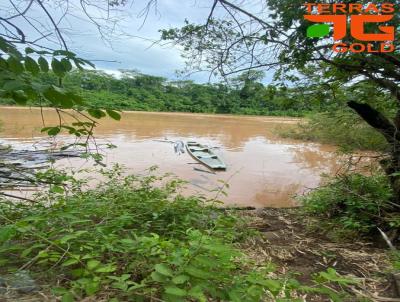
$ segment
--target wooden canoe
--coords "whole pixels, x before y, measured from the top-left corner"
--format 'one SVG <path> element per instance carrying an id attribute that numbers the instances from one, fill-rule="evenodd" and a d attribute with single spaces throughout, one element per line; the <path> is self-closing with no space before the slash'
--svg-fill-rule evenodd
<path id="1" fill-rule="evenodd" d="M 226 165 L 218 155 L 214 153 L 212 149 L 199 143 L 195 142 L 187 142 L 186 144 L 186 148 L 189 154 L 195 159 L 204 165 L 213 170 L 226 170 Z"/>

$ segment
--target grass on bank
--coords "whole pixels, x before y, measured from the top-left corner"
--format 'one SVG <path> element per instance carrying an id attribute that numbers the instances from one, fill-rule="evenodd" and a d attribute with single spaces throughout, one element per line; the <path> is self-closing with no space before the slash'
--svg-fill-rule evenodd
<path id="1" fill-rule="evenodd" d="M 347 152 L 351 152 L 357 150 L 362 150 L 383 151 L 387 150 L 388 145 L 383 136 L 366 123 L 356 114 L 348 110 L 336 111 L 311 114 L 303 121 L 294 127 L 281 129 L 278 132 L 282 137 L 315 142 L 339 146 L 342 151 Z"/>
<path id="2" fill-rule="evenodd" d="M 272 263 L 256 264 L 240 251 L 240 243 L 257 234 L 246 229 L 245 220 L 228 211 L 223 211 L 201 197 L 182 197 L 176 192 L 181 182 L 174 179 L 168 181 L 152 175 L 141 177 L 130 176 L 122 177 L 119 169 L 103 173 L 108 178 L 94 190 L 82 191 L 78 185 L 69 197 L 54 193 L 44 194 L 42 202 L 30 205 L 1 200 L 0 208 L 0 276 L 12 275 L 19 271 L 27 271 L 42 288 L 42 292 L 61 298 L 63 302 L 78 301 L 89 295 L 98 301 L 252 301 L 301 301 L 299 294 L 314 293 L 328 297 L 334 301 L 343 301 L 344 291 L 331 290 L 331 283 L 344 287 L 356 281 L 339 276 L 333 268 L 316 275 L 313 284 L 303 285 L 296 281 L 292 273 L 279 275 Z"/>

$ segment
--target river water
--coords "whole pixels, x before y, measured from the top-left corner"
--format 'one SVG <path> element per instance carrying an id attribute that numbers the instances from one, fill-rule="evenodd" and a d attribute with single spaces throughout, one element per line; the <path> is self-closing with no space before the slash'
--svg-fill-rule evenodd
<path id="1" fill-rule="evenodd" d="M 221 185 L 220 180 L 229 182 L 228 196 L 219 196 L 223 202 L 230 205 L 264 207 L 287 207 L 295 205 L 294 196 L 320 184 L 322 173 L 333 174 L 338 167 L 338 158 L 333 147 L 279 138 L 276 129 L 291 126 L 297 123 L 298 119 L 286 118 L 170 113 L 124 112 L 121 122 L 103 118 L 94 134 L 99 142 L 115 144 L 118 148 L 105 151 L 105 160 L 108 165 L 116 162 L 125 166 L 129 172 L 138 173 L 154 165 L 158 166 L 159 173 L 170 172 L 187 181 L 185 193 L 199 193 L 211 198 Z M 17 146 L 27 146 L 44 138 L 39 129 L 43 127 L 41 114 L 39 109 L 4 107 L 0 109 L 1 133 L 2 140 Z M 198 170 L 208 170 L 197 163 L 186 153 L 179 155 L 175 154 L 173 144 L 162 141 L 193 140 L 215 147 L 228 166 L 227 171 L 212 174 Z M 53 110 L 45 110 L 44 114 L 46 125 L 56 125 L 58 120 Z M 82 167 L 81 161 L 70 160 L 63 164 Z M 61 144 L 69 139 L 62 135 L 59 139 Z M 92 164 L 88 162 L 83 166 Z"/>

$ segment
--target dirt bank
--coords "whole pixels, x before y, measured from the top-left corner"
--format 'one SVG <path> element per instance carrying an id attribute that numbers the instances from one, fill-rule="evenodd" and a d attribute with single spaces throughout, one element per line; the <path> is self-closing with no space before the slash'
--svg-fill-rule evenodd
<path id="1" fill-rule="evenodd" d="M 262 236 L 258 239 L 250 241 L 243 247 L 248 255 L 259 263 L 270 261 L 276 265 L 280 273 L 295 272 L 300 273 L 296 278 L 303 283 L 312 284 L 312 275 L 325 270 L 330 267 L 334 268 L 339 274 L 356 278 L 360 281 L 358 285 L 352 286 L 345 289 L 354 297 L 347 301 L 356 301 L 356 297 L 367 299 L 363 301 L 400 301 L 396 296 L 396 289 L 391 275 L 389 257 L 387 249 L 373 247 L 371 243 L 360 241 L 356 241 L 349 243 L 337 243 L 327 238 L 322 231 L 309 231 L 306 225 L 313 221 L 299 217 L 298 209 L 260 209 L 252 211 L 243 211 L 243 215 L 248 215 L 252 217 L 251 227 L 261 232 Z M 304 296 L 305 301 L 328 301 L 316 296 Z"/>

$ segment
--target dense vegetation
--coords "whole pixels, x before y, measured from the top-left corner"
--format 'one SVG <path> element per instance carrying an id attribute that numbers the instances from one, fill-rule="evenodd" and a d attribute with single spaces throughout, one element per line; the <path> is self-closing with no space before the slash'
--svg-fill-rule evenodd
<path id="1" fill-rule="evenodd" d="M 396 205 L 391 202 L 392 197 L 392 192 L 387 177 L 380 172 L 376 172 L 372 175 L 368 176 L 358 173 L 354 173 L 338 175 L 331 179 L 328 179 L 326 183 L 319 188 L 307 195 L 301 198 L 305 213 L 322 218 L 320 226 L 338 238 L 354 238 L 362 236 L 378 237 L 378 228 L 385 230 L 395 230 L 399 228 L 400 224 L 400 216 L 397 212 Z"/>
<path id="2" fill-rule="evenodd" d="M 389 145 L 382 134 L 376 131 L 372 128 L 360 117 L 353 111 L 345 106 L 347 102 L 355 99 L 372 104 L 390 117 L 395 117 L 395 109 L 390 94 L 389 94 L 375 85 L 367 82 L 349 85 L 343 85 L 338 82 L 334 82 L 329 85 L 324 85 L 317 77 L 309 77 L 306 89 L 308 93 L 326 105 L 318 110 L 306 115 L 307 119 L 299 123 L 299 126 L 279 132 L 283 136 L 302 140 L 306 140 L 329 144 L 337 145 L 344 151 L 349 152 L 357 150 L 361 150 L 388 151 Z M 304 76 L 308 76 L 309 70 L 306 70 Z"/>
<path id="3" fill-rule="evenodd" d="M 61 297 L 63 302 L 78 301 L 87 296 L 95 296 L 98 300 L 115 301 L 165 301 L 250 301 L 296 301 L 300 293 L 314 293 L 329 297 L 335 301 L 342 301 L 347 293 L 331 289 L 331 284 L 347 285 L 357 283 L 351 279 L 341 277 L 332 269 L 316 275 L 313 284 L 302 285 L 289 274 L 279 274 L 272 263 L 256 264 L 240 250 L 240 243 L 258 235 L 253 231 L 246 230 L 246 221 L 235 214 L 216 208 L 216 200 L 205 200 L 200 197 L 182 197 L 177 192 L 180 181 L 150 175 L 143 177 L 121 176 L 121 170 L 117 167 L 113 170 L 102 172 L 107 179 L 92 190 L 82 190 L 82 181 L 77 184 L 70 198 L 56 193 L 43 194 L 34 205 L 27 205 L 1 200 L 0 208 L 0 275 L 4 276 L 19 270 L 28 270 L 38 282 L 45 287 L 45 295 Z M 52 199 L 51 206 L 45 204 Z M 161 181 L 165 184 L 156 186 Z"/>
<path id="4" fill-rule="evenodd" d="M 84 71 L 76 70 L 64 76 L 63 85 L 66 89 L 78 92 L 91 106 L 99 108 L 112 108 L 122 110 L 162 111 L 244 114 L 301 116 L 309 112 L 327 109 L 333 103 L 318 95 L 306 94 L 304 87 L 290 88 L 283 86 L 261 84 L 263 73 L 245 73 L 231 81 L 229 85 L 224 83 L 206 84 L 197 84 L 191 81 L 168 81 L 164 78 L 155 76 L 147 75 L 132 71 L 123 71 L 120 78 L 105 73 L 101 71 Z M 59 79 L 54 73 L 40 74 L 40 78 L 43 83 L 57 85 Z M 3 99 L 2 104 L 16 104 L 13 99 Z M 52 105 L 51 103 L 45 102 L 40 103 L 38 101 L 29 103 L 35 105 Z"/>
<path id="5" fill-rule="evenodd" d="M 388 145 L 384 139 L 384 137 L 372 129 L 356 115 L 348 110 L 340 110 L 316 113 L 308 115 L 306 119 L 300 122 L 295 126 L 291 127 L 285 127 L 278 130 L 279 135 L 283 137 L 338 146 L 340 150 L 346 153 L 362 150 L 369 150 L 382 152 L 388 150 Z"/>

